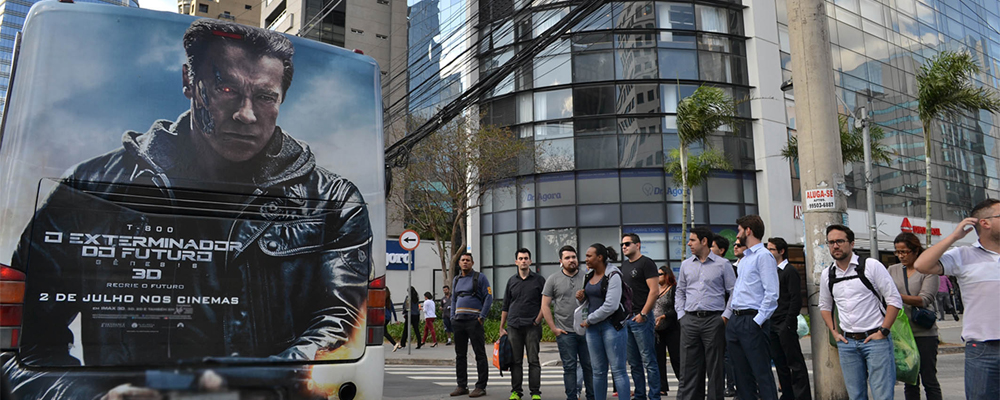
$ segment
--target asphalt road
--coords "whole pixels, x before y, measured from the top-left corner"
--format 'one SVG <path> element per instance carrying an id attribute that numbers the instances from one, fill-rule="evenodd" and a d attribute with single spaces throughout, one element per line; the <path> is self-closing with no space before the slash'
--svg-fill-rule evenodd
<path id="1" fill-rule="evenodd" d="M 455 370 L 453 366 L 401 365 L 386 365 L 385 370 L 384 398 L 416 400 L 431 399 L 451 399 L 448 394 L 456 387 L 455 378 Z M 964 400 L 964 354 L 943 354 L 938 356 L 938 377 L 942 386 L 943 398 L 947 400 Z M 561 366 L 542 366 L 542 399 L 560 399 L 565 398 L 563 387 Z M 490 364 L 490 375 L 486 399 L 508 399 L 510 394 L 510 374 L 505 372 L 504 377 L 500 377 L 496 369 Z M 677 382 L 670 374 L 671 393 L 666 399 L 676 399 Z M 902 383 L 896 383 L 895 399 L 904 400 Z M 469 365 L 470 387 L 475 380 L 475 367 Z M 525 371 L 524 388 L 527 392 L 527 371 Z"/>

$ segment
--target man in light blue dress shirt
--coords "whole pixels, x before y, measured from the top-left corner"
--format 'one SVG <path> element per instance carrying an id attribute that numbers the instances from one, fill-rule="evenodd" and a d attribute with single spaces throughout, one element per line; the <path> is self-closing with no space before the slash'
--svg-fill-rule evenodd
<path id="1" fill-rule="evenodd" d="M 764 234 L 764 223 L 758 215 L 747 215 L 738 219 L 738 241 L 747 247 L 739 264 L 732 296 L 722 317 L 726 322 L 726 340 L 736 375 L 737 399 L 744 400 L 760 399 L 765 400 L 777 400 L 777 391 L 770 365 L 768 333 L 770 329 L 768 320 L 776 309 L 779 290 L 779 283 L 776 260 L 761 241 Z"/>

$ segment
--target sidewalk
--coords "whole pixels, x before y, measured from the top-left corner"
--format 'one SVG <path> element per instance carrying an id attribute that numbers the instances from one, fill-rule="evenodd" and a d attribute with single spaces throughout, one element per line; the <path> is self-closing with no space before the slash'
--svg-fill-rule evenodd
<path id="1" fill-rule="evenodd" d="M 390 365 L 454 365 L 455 355 L 454 345 L 447 346 L 442 342 L 437 346 L 432 348 L 427 345 L 418 350 L 414 346 L 408 356 L 406 348 L 402 348 L 392 353 L 392 346 L 384 343 L 385 353 L 385 364 Z M 949 354 L 960 353 L 964 351 L 964 345 L 960 337 L 962 325 L 961 321 L 948 320 L 938 322 L 939 336 L 943 341 L 939 348 L 939 354 Z M 541 342 L 539 358 L 542 365 L 561 365 L 557 347 L 555 342 Z M 811 337 L 807 336 L 800 339 L 801 348 L 806 359 L 811 359 Z M 487 343 L 485 347 L 488 361 L 492 367 L 493 343 Z M 468 349 L 468 359 L 470 364 L 475 364 L 475 359 L 472 349 Z"/>

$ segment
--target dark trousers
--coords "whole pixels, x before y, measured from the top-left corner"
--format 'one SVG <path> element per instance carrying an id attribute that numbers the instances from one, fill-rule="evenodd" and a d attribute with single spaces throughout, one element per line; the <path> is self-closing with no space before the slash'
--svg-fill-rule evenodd
<path id="1" fill-rule="evenodd" d="M 724 354 L 724 363 L 725 385 L 725 389 L 735 391 L 736 389 L 735 374 L 733 370 L 733 366 L 730 353 L 727 348 Z"/>
<path id="2" fill-rule="evenodd" d="M 385 318 L 384 331 L 384 338 L 387 339 L 394 347 L 396 344 L 396 342 L 389 332 L 389 328 L 390 322 L 389 318 Z"/>
<path id="3" fill-rule="evenodd" d="M 487 385 L 488 377 L 488 362 L 485 349 L 485 338 L 483 325 L 476 319 L 465 319 L 463 320 L 454 320 L 452 324 L 454 331 L 454 339 L 456 355 L 456 373 L 458 386 L 464 388 L 468 388 L 468 362 L 467 357 L 468 347 L 470 344 L 475 355 L 478 376 L 478 380 L 475 385 L 476 388 L 485 389 Z"/>
<path id="4" fill-rule="evenodd" d="M 529 389 L 531 395 L 540 395 L 541 377 L 541 366 L 539 360 L 539 345 L 542 334 L 542 326 L 516 327 L 512 327 L 508 326 L 507 330 L 512 350 L 513 359 L 511 369 L 511 378 L 512 392 L 516 392 L 519 395 L 523 395 L 523 362 L 525 349 L 527 353 L 529 375 Z"/>
<path id="5" fill-rule="evenodd" d="M 681 381 L 680 348 L 680 327 L 675 323 L 671 328 L 663 331 L 656 331 L 656 356 L 659 366 L 659 372 L 661 385 L 660 386 L 662 392 L 669 392 L 669 386 L 667 378 L 666 357 L 669 351 L 671 367 L 679 383 Z"/>
<path id="6" fill-rule="evenodd" d="M 681 364 L 683 368 L 678 396 L 678 400 L 705 400 L 705 380 L 707 374 L 708 382 L 708 400 L 722 400 L 724 396 L 724 381 L 723 362 L 725 346 L 725 328 L 720 312 L 701 317 L 690 313 L 684 315 L 680 320 L 681 330 L 680 338 L 681 344 Z"/>
<path id="7" fill-rule="evenodd" d="M 802 354 L 796 327 L 790 327 L 784 321 L 773 327 L 769 333 L 769 338 L 771 355 L 782 391 L 780 400 L 811 400 L 811 391 L 808 373 L 804 358 Z"/>
<path id="8" fill-rule="evenodd" d="M 768 335 L 771 326 L 766 320 L 763 326 L 758 326 L 751 315 L 733 315 L 726 326 L 726 347 L 730 352 L 736 379 L 737 395 L 738 400 L 777 400 L 777 391 L 770 365 L 770 350 Z"/>
<path id="9" fill-rule="evenodd" d="M 403 331 L 401 335 L 400 342 L 400 347 L 406 347 L 407 345 L 408 336 L 407 325 L 409 324 L 412 328 L 412 333 L 419 345 L 421 345 L 420 338 L 420 331 L 418 326 L 419 322 L 419 315 L 417 314 L 410 315 L 405 313 L 404 318 L 404 322 Z"/>
<path id="10" fill-rule="evenodd" d="M 904 394 L 906 400 L 920 400 L 920 389 L 919 385 L 923 384 L 927 400 L 938 400 L 942 399 L 942 390 L 936 376 L 936 366 L 938 347 L 938 338 L 935 336 L 919 336 L 914 338 L 920 358 L 920 372 L 918 385 L 904 384 Z"/>

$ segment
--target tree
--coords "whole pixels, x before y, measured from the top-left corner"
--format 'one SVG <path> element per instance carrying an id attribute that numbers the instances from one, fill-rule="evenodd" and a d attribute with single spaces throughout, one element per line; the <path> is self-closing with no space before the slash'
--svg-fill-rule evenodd
<path id="1" fill-rule="evenodd" d="M 670 152 L 670 159 L 664 167 L 665 171 L 672 174 L 674 180 L 682 186 L 682 241 L 686 240 L 689 219 L 693 214 L 693 202 L 690 196 L 690 189 L 705 182 L 713 169 L 732 170 L 731 166 L 724 156 L 713 149 L 709 138 L 722 127 L 727 126 L 736 129 L 738 102 L 734 100 L 721 89 L 708 86 L 701 86 L 690 96 L 682 100 L 677 107 L 677 117 L 678 135 L 680 143 L 679 148 Z M 704 150 L 701 154 L 691 157 L 689 155 L 691 145 L 699 144 Z M 686 245 L 681 252 L 686 256 Z M 688 208 L 689 201 L 691 210 L 690 215 Z"/>
<path id="2" fill-rule="evenodd" d="M 855 127 L 853 130 L 848 128 L 848 117 L 844 115 L 839 115 L 839 119 L 842 159 L 845 164 L 864 161 L 864 145 L 862 128 Z M 869 129 L 869 133 L 872 145 L 872 163 L 890 164 L 893 152 L 881 142 L 885 135 L 881 127 L 872 124 Z M 798 148 L 797 137 L 791 135 L 786 145 L 781 151 L 782 157 L 787 160 L 798 161 Z"/>
<path id="3" fill-rule="evenodd" d="M 486 125 L 478 126 L 472 118 L 462 116 L 432 134 L 411 149 L 406 164 L 393 172 L 397 183 L 393 190 L 402 190 L 403 194 L 387 197 L 403 214 L 404 225 L 419 232 L 423 237 L 435 240 L 445 282 L 450 282 L 459 257 L 467 247 L 466 237 L 467 221 L 470 211 L 480 206 L 487 189 L 515 175 L 517 170 L 518 156 L 532 148 L 530 142 L 520 140 L 508 129 Z M 411 120 L 408 124 L 412 129 L 423 121 Z"/>
<path id="4" fill-rule="evenodd" d="M 918 88 L 918 111 L 924 134 L 925 169 L 926 245 L 931 245 L 932 230 L 931 225 L 931 155 L 930 140 L 932 123 L 936 118 L 947 117 L 953 120 L 956 115 L 964 112 L 975 113 L 982 109 L 995 113 L 1000 111 L 1000 97 L 994 90 L 976 85 L 974 79 L 980 72 L 980 67 L 970 53 L 945 51 L 934 56 L 922 66 L 916 77 Z"/>

